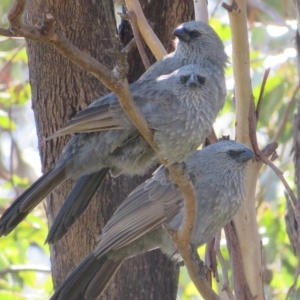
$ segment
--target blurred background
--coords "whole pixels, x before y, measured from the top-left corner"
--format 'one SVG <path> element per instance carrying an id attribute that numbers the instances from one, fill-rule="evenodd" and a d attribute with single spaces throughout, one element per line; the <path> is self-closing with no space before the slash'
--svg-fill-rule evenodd
<path id="1" fill-rule="evenodd" d="M 271 141 L 279 142 L 278 153 L 279 157 L 274 163 L 283 172 L 290 185 L 294 189 L 294 167 L 291 153 L 293 141 L 293 118 L 299 98 L 295 42 L 295 33 L 297 25 L 295 9 L 291 0 L 248 0 L 249 37 L 253 94 L 257 103 L 264 74 L 267 68 L 271 68 L 264 95 L 257 131 L 259 145 L 261 149 Z M 31 106 L 25 41 L 21 39 L 11 39 L 0 36 L 0 215 L 17 196 L 36 179 L 41 175 L 41 169 L 34 118 Z M 48 299 L 53 290 L 50 272 L 49 247 L 43 243 L 49 228 L 42 203 L 9 236 L 0 239 L 0 300 L 19 299 Z M 286 294 L 293 281 L 297 260 L 289 243 L 284 220 L 286 208 L 286 200 L 283 186 L 271 170 L 264 166 L 261 171 L 257 189 L 257 217 L 263 248 L 263 262 L 265 269 L 265 285 L 266 299 L 284 300 Z M 234 85 L 231 65 L 229 61 L 227 72 L 227 80 L 228 98 L 224 109 L 215 123 L 215 129 L 218 135 L 229 135 L 234 138 L 235 107 L 232 98 Z M 210 23 L 224 42 L 227 54 L 231 57 L 231 37 L 227 12 L 222 8 L 220 0 L 209 0 Z M 181 268 L 178 296 L 181 300 L 201 299 L 189 278 L 185 268 Z M 8 0 L 0 0 L 0 27 L 8 27 L 6 15 L 12 2 Z M 228 255 L 224 239 L 221 239 L 221 250 L 229 266 Z M 203 246 L 198 250 L 203 259 L 205 250 Z M 220 290 L 223 280 L 220 270 Z M 116 10 L 121 11 L 120 7 Z"/>

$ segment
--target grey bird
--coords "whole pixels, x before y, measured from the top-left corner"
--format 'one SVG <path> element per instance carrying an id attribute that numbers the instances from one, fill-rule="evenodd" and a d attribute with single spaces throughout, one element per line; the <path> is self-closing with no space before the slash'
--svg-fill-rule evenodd
<path id="1" fill-rule="evenodd" d="M 93 174 L 95 181 L 101 181 L 109 169 L 114 177 L 122 173 L 131 174 L 141 174 L 157 161 L 154 152 L 124 113 L 115 94 L 110 94 L 93 103 L 90 107 L 81 112 L 56 135 L 67 133 L 80 132 L 66 145 L 61 156 L 54 169 L 45 174 L 30 187 L 5 211 L 0 220 L 0 235 L 6 235 L 13 230 L 40 201 L 52 191 L 55 187 L 68 178 L 76 179 L 86 174 Z M 187 65 L 168 75 L 161 76 L 156 79 L 140 81 L 138 91 L 131 85 L 131 90 L 135 103 L 147 121 L 154 134 L 154 140 L 160 149 L 162 156 L 171 164 L 185 160 L 191 153 L 195 151 L 212 129 L 212 125 L 224 102 L 223 92 L 218 81 L 213 77 L 210 71 L 197 65 Z M 86 208 L 91 198 L 87 200 L 78 183 L 76 193 L 81 195 L 82 200 L 78 202 L 78 195 L 75 202 L 70 201 L 71 205 L 62 207 L 62 222 L 58 222 L 58 229 L 54 231 L 54 239 L 63 236 L 78 217 Z M 87 175 L 91 189 L 87 192 L 94 193 L 93 188 L 99 186 Z M 47 241 L 52 240 L 52 232 L 50 231 Z M 96 131 L 87 133 L 84 131 Z"/>
<path id="2" fill-rule="evenodd" d="M 138 254 L 158 248 L 170 258 L 179 258 L 174 244 L 166 229 L 178 230 L 182 221 L 184 211 L 182 194 L 170 181 L 166 175 L 165 167 L 161 166 L 154 174 L 152 178 L 146 181 L 136 188 L 120 206 L 104 228 L 98 240 L 98 244 L 91 254 L 87 256 L 62 284 L 51 298 L 51 300 L 62 300 L 66 299 L 79 300 L 94 300 L 103 292 L 118 269 L 125 260 Z M 199 246 L 211 240 L 219 231 L 225 225 L 231 220 L 243 202 L 245 193 L 244 187 L 247 163 L 254 155 L 252 151 L 242 144 L 228 140 L 224 140 L 196 152 L 186 160 L 186 169 L 194 180 L 194 186 L 197 197 L 197 220 L 191 243 L 195 246 Z"/>
<path id="3" fill-rule="evenodd" d="M 217 84 L 218 94 L 217 98 L 219 103 L 223 103 L 226 96 L 226 91 L 224 71 L 226 66 L 227 56 L 224 51 L 224 45 L 216 33 L 208 24 L 197 21 L 190 21 L 179 26 L 173 33 L 177 38 L 175 51 L 167 55 L 161 60 L 157 62 L 142 75 L 138 82 L 132 85 L 131 91 L 138 90 L 140 85 L 147 79 L 154 79 L 161 75 L 168 74 L 183 66 L 191 63 L 196 64 L 207 70 Z M 102 170 L 98 172 L 85 175 L 79 178 L 75 183 L 71 192 L 66 199 L 62 207 L 52 225 L 47 240 L 50 243 L 54 243 L 63 237 L 68 230 L 77 219 L 84 211 L 92 199 L 93 195 L 100 186 L 106 174 L 108 169 Z M 84 124 L 80 123 L 80 113 L 77 120 L 76 126 L 71 122 L 57 134 L 60 135 L 75 132 L 89 131 L 94 130 L 93 125 L 94 120 L 92 117 L 89 123 L 85 122 Z M 94 113 L 94 118 L 97 118 L 97 112 Z M 90 107 L 91 111 L 94 105 L 93 103 Z"/>
<path id="4" fill-rule="evenodd" d="M 212 27 L 205 23 L 200 21 L 191 21 L 182 24 L 174 30 L 173 34 L 177 37 L 176 42 L 176 47 L 175 51 L 167 55 L 162 59 L 158 61 L 154 64 L 141 76 L 139 80 L 142 80 L 151 78 L 155 78 L 160 75 L 167 74 L 187 64 L 199 64 L 204 67 L 210 69 L 218 80 L 223 82 L 225 88 L 224 71 L 228 57 L 224 51 L 224 45 Z"/>

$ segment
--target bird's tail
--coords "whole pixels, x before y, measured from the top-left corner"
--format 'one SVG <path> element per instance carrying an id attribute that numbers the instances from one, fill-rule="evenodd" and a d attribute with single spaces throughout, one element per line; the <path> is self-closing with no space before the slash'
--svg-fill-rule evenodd
<path id="1" fill-rule="evenodd" d="M 84 259 L 81 263 L 69 276 L 56 291 L 50 300 L 63 300 L 67 299 L 78 300 L 94 300 L 102 294 L 114 275 L 122 264 L 123 260 L 115 261 L 111 260 L 105 255 L 104 255 L 97 259 L 92 253 Z"/>
<path id="2" fill-rule="evenodd" d="M 65 166 L 61 166 L 63 167 L 53 169 L 47 173 L 42 176 L 27 189 L 24 193 L 20 195 L 2 215 L 0 221 L 0 236 L 5 236 L 9 234 L 40 202 L 56 187 L 66 179 L 65 170 Z"/>
<path id="3" fill-rule="evenodd" d="M 60 240 L 68 231 L 75 222 L 84 212 L 88 206 L 97 190 L 101 185 L 105 177 L 109 170 L 110 169 L 106 168 L 95 173 L 87 175 L 80 177 L 75 183 L 72 190 L 66 199 L 58 214 L 54 220 L 46 239 L 46 243 L 53 244 Z"/>

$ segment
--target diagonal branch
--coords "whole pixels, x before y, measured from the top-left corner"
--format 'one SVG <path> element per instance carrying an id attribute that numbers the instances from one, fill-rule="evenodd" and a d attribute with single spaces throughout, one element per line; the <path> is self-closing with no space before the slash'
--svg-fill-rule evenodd
<path id="1" fill-rule="evenodd" d="M 235 295 L 236 299 L 254 299 L 248 286 L 243 266 L 243 261 L 240 247 L 238 239 L 235 228 L 233 222 L 231 222 L 224 227 L 227 243 L 227 247 L 229 252 L 233 275 L 235 279 L 234 282 L 234 287 Z"/>
<path id="2" fill-rule="evenodd" d="M 139 2 L 138 0 L 125 0 L 126 6 L 127 6 L 127 10 L 132 11 L 134 12 L 137 18 L 137 24 L 140 32 L 144 40 L 149 47 L 151 51 L 154 55 L 157 60 L 161 59 L 161 58 L 167 54 L 167 53 L 159 39 L 157 37 L 148 23 L 144 15 Z"/>
<path id="3" fill-rule="evenodd" d="M 134 38 L 135 38 L 136 44 L 141 58 L 143 63 L 146 70 L 151 66 L 150 62 L 147 56 L 144 48 L 143 45 L 139 31 L 137 23 L 137 19 L 136 14 L 132 11 L 127 11 L 126 14 L 122 13 L 118 13 L 121 18 L 125 19 L 130 21 L 131 26 Z"/>

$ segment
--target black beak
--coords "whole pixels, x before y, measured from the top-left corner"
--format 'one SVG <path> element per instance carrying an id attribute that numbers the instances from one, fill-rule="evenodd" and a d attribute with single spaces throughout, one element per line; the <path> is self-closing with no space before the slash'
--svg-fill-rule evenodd
<path id="1" fill-rule="evenodd" d="M 193 74 L 191 74 L 191 75 L 187 81 L 186 84 L 187 87 L 197 87 L 198 85 L 197 77 Z"/>
<path id="2" fill-rule="evenodd" d="M 186 27 L 180 26 L 182 27 L 179 27 L 173 31 L 173 34 L 179 39 L 185 42 L 189 42 L 191 38 L 188 31 L 184 28 Z"/>
<path id="3" fill-rule="evenodd" d="M 241 153 L 238 157 L 238 161 L 241 162 L 245 162 L 255 157 L 254 153 L 249 149 L 245 149 L 247 150 L 243 150 L 245 151 Z"/>

